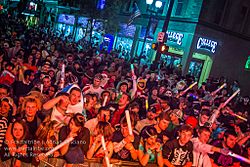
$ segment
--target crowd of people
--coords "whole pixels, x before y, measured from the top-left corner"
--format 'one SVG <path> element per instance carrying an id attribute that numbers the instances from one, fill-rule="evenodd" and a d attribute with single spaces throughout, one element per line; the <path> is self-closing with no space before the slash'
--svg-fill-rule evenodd
<path id="1" fill-rule="evenodd" d="M 50 29 L 41 26 L 34 28 L 26 27 L 23 21 L 1 16 L 0 39 L 0 159 L 0 167 L 16 166 L 72 166 L 86 163 L 86 160 L 98 159 L 100 161 L 92 161 L 91 166 L 106 166 L 108 157 L 110 163 L 119 161 L 132 162 L 145 166 L 149 165 L 175 167 L 215 167 L 219 166 L 246 167 L 250 165 L 246 162 L 229 155 L 233 152 L 250 160 L 250 135 L 249 122 L 241 118 L 248 118 L 250 105 L 249 97 L 237 95 L 226 105 L 224 105 L 230 96 L 241 87 L 236 80 L 231 83 L 223 77 L 219 78 L 209 78 L 199 86 L 192 76 L 182 76 L 169 67 L 154 68 L 147 65 L 140 65 L 140 61 L 133 59 L 127 61 L 116 52 L 109 53 L 92 46 L 81 46 L 81 41 L 77 43 L 57 36 Z M 59 149 L 48 155 L 46 153 L 67 139 L 74 137 L 73 141 L 64 145 Z M 125 113 L 128 109 L 131 124 L 129 124 Z M 104 138 L 106 149 L 102 145 L 102 138 Z M 221 90 L 216 92 L 224 83 L 226 83 Z M 191 84 L 195 85 L 190 89 L 186 90 Z"/>

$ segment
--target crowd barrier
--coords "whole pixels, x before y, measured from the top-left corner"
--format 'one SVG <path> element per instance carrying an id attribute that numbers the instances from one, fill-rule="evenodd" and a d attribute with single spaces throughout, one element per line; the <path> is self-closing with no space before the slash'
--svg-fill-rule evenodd
<path id="1" fill-rule="evenodd" d="M 65 160 L 58 158 L 49 158 L 45 160 L 39 163 L 38 167 L 64 167 L 65 163 Z M 110 161 L 111 167 L 129 167 L 142 166 L 136 161 L 124 161 L 116 159 L 111 159 Z M 102 161 L 102 159 L 96 158 L 88 160 L 88 159 L 83 160 L 86 161 L 82 164 L 74 164 L 73 167 L 101 167 L 103 166 Z M 3 162 L 0 159 L 0 167 L 11 167 L 13 166 L 13 162 L 15 162 L 15 160 L 14 158 Z M 21 167 L 33 167 L 35 166 L 30 163 L 23 163 L 22 162 Z M 157 165 L 155 164 L 148 164 L 147 167 L 157 167 Z"/>

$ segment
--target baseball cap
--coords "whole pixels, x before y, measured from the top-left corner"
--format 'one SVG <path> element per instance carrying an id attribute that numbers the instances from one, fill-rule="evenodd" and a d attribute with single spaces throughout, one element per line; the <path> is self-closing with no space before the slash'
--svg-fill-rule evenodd
<path id="1" fill-rule="evenodd" d="M 176 115 L 179 119 L 182 119 L 183 115 L 183 112 L 179 109 L 174 109 L 171 113 Z"/>
<path id="2" fill-rule="evenodd" d="M 156 113 L 156 111 L 157 111 L 155 106 L 151 106 L 148 110 L 148 112 L 151 112 Z"/>
<path id="3" fill-rule="evenodd" d="M 94 78 L 101 80 L 103 79 L 101 78 L 103 78 L 101 74 L 99 74 L 99 73 L 95 75 Z"/>

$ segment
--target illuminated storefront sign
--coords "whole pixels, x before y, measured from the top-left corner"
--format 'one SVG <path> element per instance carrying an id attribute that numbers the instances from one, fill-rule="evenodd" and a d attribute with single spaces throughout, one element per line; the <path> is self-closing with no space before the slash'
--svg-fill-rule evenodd
<path id="1" fill-rule="evenodd" d="M 184 53 L 185 52 L 181 49 L 173 47 L 170 46 L 168 52 L 176 54 L 183 55 Z"/>
<path id="2" fill-rule="evenodd" d="M 168 42 L 169 41 L 176 43 L 178 45 L 182 45 L 182 39 L 184 38 L 184 34 L 182 33 L 177 32 L 173 32 L 167 31 L 168 38 Z"/>
<path id="3" fill-rule="evenodd" d="M 215 41 L 200 37 L 199 38 L 197 44 L 197 49 L 199 49 L 206 50 L 210 52 L 215 53 L 216 49 L 218 43 Z"/>

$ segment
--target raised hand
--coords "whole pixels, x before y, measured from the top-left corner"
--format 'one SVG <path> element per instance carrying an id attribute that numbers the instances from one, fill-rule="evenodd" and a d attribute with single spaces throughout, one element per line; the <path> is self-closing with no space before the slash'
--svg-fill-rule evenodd
<path id="1" fill-rule="evenodd" d="M 224 155 L 229 155 L 230 152 L 231 151 L 225 148 L 221 148 L 223 149 L 220 149 L 220 153 Z"/>

